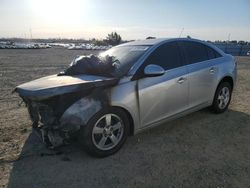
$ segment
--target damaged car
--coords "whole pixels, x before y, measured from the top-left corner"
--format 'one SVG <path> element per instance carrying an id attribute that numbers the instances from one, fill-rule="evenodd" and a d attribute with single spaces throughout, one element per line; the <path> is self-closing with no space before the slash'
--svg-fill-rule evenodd
<path id="1" fill-rule="evenodd" d="M 77 136 L 79 141 L 84 145 L 87 152 L 95 156 L 104 157 L 117 152 L 122 146 L 129 135 L 133 135 L 151 127 L 209 106 L 215 113 L 223 113 L 228 107 L 236 79 L 236 68 L 235 59 L 209 43 L 194 39 L 179 39 L 151 39 L 126 43 L 112 48 L 98 55 L 80 56 L 73 60 L 67 69 L 55 75 L 48 76 L 17 86 L 15 90 L 24 101 L 28 109 L 34 131 L 38 132 L 44 142 L 48 147 L 53 148 L 66 143 L 69 138 Z"/>

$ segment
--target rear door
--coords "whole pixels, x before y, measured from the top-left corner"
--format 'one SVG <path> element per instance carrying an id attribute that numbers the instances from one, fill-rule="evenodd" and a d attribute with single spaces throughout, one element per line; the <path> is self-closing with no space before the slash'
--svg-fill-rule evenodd
<path id="1" fill-rule="evenodd" d="M 183 59 L 180 53 L 179 45 L 175 42 L 171 42 L 162 45 L 155 50 L 146 60 L 139 70 L 138 74 L 143 74 L 143 71 L 146 65 L 153 64 L 159 65 L 165 69 L 165 74 L 161 76 L 151 77 L 143 77 L 138 80 L 138 89 L 140 113 L 141 122 L 142 126 L 147 126 L 184 110 L 187 109 L 188 101 L 188 81 L 186 77 L 187 73 L 187 70 L 183 63 Z"/>
<path id="2" fill-rule="evenodd" d="M 183 42 L 179 42 L 181 48 L 186 58 L 185 62 L 187 66 L 188 71 L 188 75 L 187 77 L 189 81 L 189 106 L 190 108 L 207 103 L 210 101 L 214 94 L 213 95 L 214 89 L 213 88 L 216 81 L 216 76 L 218 72 L 218 68 L 214 59 L 211 59 L 209 53 L 212 53 L 207 46 L 203 44 L 198 42 L 188 41 L 181 41 Z"/>

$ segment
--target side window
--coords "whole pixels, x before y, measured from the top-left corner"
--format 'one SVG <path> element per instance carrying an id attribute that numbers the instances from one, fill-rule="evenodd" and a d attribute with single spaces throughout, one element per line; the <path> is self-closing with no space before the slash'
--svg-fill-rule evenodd
<path id="1" fill-rule="evenodd" d="M 209 59 L 213 59 L 217 57 L 216 56 L 213 49 L 209 47 L 207 47 L 207 51 Z"/>
<path id="2" fill-rule="evenodd" d="M 180 66 L 182 66 L 182 59 L 179 48 L 178 44 L 175 42 L 170 42 L 172 43 L 167 43 L 160 46 L 154 51 L 150 55 L 146 60 L 145 65 L 145 66 L 149 64 L 154 64 L 162 66 L 165 70 L 167 70 L 179 67 Z"/>
<path id="3" fill-rule="evenodd" d="M 186 53 L 187 58 L 188 62 L 188 64 L 196 63 L 199 62 L 209 60 L 207 50 L 205 45 L 195 42 L 189 42 L 183 41 L 185 42 L 181 42 L 182 47 L 183 46 Z"/>
<path id="4" fill-rule="evenodd" d="M 222 57 L 222 55 L 218 53 L 218 52 L 214 50 L 216 58 L 221 57 Z"/>
<path id="5" fill-rule="evenodd" d="M 218 53 L 218 52 L 211 48 L 207 46 L 206 46 L 209 59 L 212 59 L 217 58 L 222 56 Z"/>

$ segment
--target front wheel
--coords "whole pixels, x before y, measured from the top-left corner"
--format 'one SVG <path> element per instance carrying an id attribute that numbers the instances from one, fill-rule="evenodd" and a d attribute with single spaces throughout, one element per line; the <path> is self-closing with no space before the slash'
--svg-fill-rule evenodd
<path id="1" fill-rule="evenodd" d="M 90 120 L 87 125 L 80 130 L 79 138 L 85 147 L 86 151 L 90 154 L 94 156 L 101 157 L 105 157 L 115 153 L 121 148 L 125 141 L 128 135 L 129 131 L 129 121 L 126 114 L 122 109 L 112 108 L 107 110 L 102 110 L 93 116 Z"/>
<path id="2" fill-rule="evenodd" d="M 212 106 L 211 107 L 212 111 L 216 113 L 222 113 L 227 110 L 228 107 L 230 103 L 231 99 L 232 89 L 231 85 L 227 82 L 222 82 L 218 87 L 215 94 Z"/>

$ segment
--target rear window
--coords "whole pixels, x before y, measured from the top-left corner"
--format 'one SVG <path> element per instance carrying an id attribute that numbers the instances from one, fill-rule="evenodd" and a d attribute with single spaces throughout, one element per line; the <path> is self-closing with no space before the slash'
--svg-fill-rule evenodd
<path id="1" fill-rule="evenodd" d="M 181 41 L 181 46 L 184 48 L 186 56 L 188 60 L 188 64 L 191 64 L 204 61 L 209 60 L 209 59 L 206 47 L 205 45 L 195 42 L 187 42 L 183 41 L 182 43 Z"/>
<path id="2" fill-rule="evenodd" d="M 208 55 L 209 60 L 210 59 L 214 59 L 222 56 L 218 53 L 218 52 L 211 48 L 207 46 L 206 47 Z"/>

